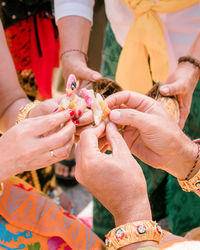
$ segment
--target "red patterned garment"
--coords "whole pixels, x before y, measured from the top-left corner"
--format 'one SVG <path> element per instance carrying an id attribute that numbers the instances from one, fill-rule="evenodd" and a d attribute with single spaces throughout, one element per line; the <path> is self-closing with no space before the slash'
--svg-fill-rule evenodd
<path id="1" fill-rule="evenodd" d="M 53 69 L 59 66 L 59 44 L 56 27 L 50 14 L 46 12 L 42 12 L 28 18 L 28 19 L 20 21 L 6 29 L 5 32 L 9 48 L 13 57 L 15 65 L 17 72 L 21 72 L 25 75 L 28 71 L 26 70 L 32 70 L 39 91 L 39 95 L 44 99 L 51 98 L 51 88 Z"/>

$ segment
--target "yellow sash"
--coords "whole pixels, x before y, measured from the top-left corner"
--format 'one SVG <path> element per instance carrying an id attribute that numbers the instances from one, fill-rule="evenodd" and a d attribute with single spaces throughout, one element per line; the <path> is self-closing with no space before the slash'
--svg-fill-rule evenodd
<path id="1" fill-rule="evenodd" d="M 133 90 L 145 94 L 152 86 L 152 79 L 157 82 L 158 81 L 165 82 L 168 76 L 168 56 L 162 24 L 157 15 L 157 13 L 167 13 L 179 11 L 200 2 L 200 0 L 159 0 L 156 2 L 152 0 L 121 0 L 132 9 L 134 16 L 134 20 L 127 35 L 124 47 L 121 53 L 117 69 L 116 78 L 117 82 L 125 89 Z M 148 56 L 150 59 L 150 67 L 149 69 Z"/>

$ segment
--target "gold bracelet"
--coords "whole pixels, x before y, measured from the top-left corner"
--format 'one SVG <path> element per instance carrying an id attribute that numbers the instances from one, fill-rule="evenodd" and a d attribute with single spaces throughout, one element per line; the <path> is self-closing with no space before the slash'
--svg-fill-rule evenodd
<path id="1" fill-rule="evenodd" d="M 2 195 L 4 188 L 4 184 L 2 183 L 0 183 L 0 197 Z"/>
<path id="2" fill-rule="evenodd" d="M 196 175 L 191 178 L 192 179 L 186 180 L 182 180 L 178 179 L 179 184 L 183 190 L 183 191 L 190 192 L 200 192 L 200 170 L 199 170 Z"/>
<path id="3" fill-rule="evenodd" d="M 16 123 L 18 123 L 25 119 L 26 119 L 27 116 L 31 109 L 32 109 L 41 102 L 37 100 L 36 100 L 33 102 L 29 103 L 24 106 L 20 108 L 19 113 L 17 117 Z"/>
<path id="4" fill-rule="evenodd" d="M 155 241 L 159 243 L 162 239 L 164 235 L 164 233 L 160 227 L 156 222 L 149 220 L 141 220 L 143 221 L 139 221 L 122 225 L 112 230 L 105 236 L 106 238 L 105 244 L 106 244 L 107 249 L 112 250 L 118 249 L 128 245 L 143 241 Z"/>

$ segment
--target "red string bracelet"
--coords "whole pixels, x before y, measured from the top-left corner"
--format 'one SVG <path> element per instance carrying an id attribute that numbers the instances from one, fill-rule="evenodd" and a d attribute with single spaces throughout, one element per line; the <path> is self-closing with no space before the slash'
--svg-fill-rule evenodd
<path id="1" fill-rule="evenodd" d="M 77 52 L 81 53 L 84 57 L 87 63 L 88 59 L 88 57 L 86 53 L 81 50 L 77 49 L 70 49 L 65 51 L 60 54 L 60 60 L 61 60 L 63 56 L 69 53 L 73 52 Z"/>
<path id="2" fill-rule="evenodd" d="M 200 145 L 197 144 L 198 150 L 197 152 L 197 156 L 196 156 L 194 164 L 190 171 L 186 177 L 185 180 L 189 180 L 190 175 L 191 175 L 195 168 L 200 157 Z M 200 139 L 195 140 L 194 141 L 196 144 L 198 141 L 199 140 L 200 142 Z"/>

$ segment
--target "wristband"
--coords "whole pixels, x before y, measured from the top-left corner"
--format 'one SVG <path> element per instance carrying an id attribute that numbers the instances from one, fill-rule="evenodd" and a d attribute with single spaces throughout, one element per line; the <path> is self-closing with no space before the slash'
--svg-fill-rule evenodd
<path id="1" fill-rule="evenodd" d="M 191 63 L 192 64 L 200 70 L 200 61 L 198 59 L 188 56 L 183 56 L 178 59 L 178 63 L 187 62 Z"/>
<path id="2" fill-rule="evenodd" d="M 88 62 L 88 57 L 86 53 L 81 50 L 77 49 L 70 49 L 68 50 L 67 50 L 61 53 L 60 56 L 60 60 L 62 60 L 62 57 L 67 54 L 73 52 L 78 52 L 84 56 L 86 62 Z"/>
<path id="3" fill-rule="evenodd" d="M 121 248 L 126 246 L 132 244 L 144 241 L 155 241 L 159 243 L 162 239 L 164 235 L 164 233 L 160 227 L 156 222 L 149 220 L 141 220 L 143 221 L 139 221 L 122 225 L 112 230 L 105 236 L 106 238 L 105 244 L 106 244 L 107 249 L 112 250 Z"/>

